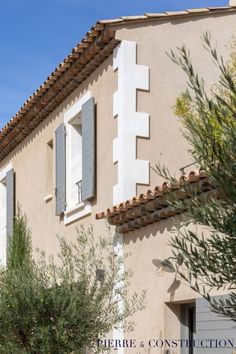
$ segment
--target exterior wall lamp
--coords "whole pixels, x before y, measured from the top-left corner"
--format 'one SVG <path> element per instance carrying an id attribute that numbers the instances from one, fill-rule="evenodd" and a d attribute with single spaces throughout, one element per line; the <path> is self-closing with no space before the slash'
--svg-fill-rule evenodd
<path id="1" fill-rule="evenodd" d="M 177 257 L 169 257 L 163 260 L 155 259 L 152 260 L 152 262 L 157 268 L 157 272 L 159 276 L 161 276 L 165 274 L 166 272 L 171 273 L 176 273 L 176 272 L 181 265 L 183 264 L 184 258 L 182 254 L 178 254 Z M 174 265 L 172 261 L 176 262 L 174 263 Z M 177 270 L 176 268 L 177 265 Z"/>

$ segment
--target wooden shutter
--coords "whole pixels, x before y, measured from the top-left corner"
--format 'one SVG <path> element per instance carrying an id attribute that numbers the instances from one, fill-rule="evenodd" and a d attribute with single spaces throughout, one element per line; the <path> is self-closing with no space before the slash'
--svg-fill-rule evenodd
<path id="1" fill-rule="evenodd" d="M 56 188 L 55 192 L 56 196 L 56 215 L 60 216 L 65 210 L 66 196 L 66 153 L 65 132 L 65 128 L 64 124 L 62 124 L 56 129 L 55 134 L 56 144 L 55 148 L 56 156 Z"/>
<path id="2" fill-rule="evenodd" d="M 234 340 L 234 345 L 236 345 L 236 323 L 216 313 L 212 312 L 207 301 L 201 298 L 196 300 L 196 339 L 213 339 L 224 340 L 230 339 Z M 204 354 L 208 353 L 221 354 L 227 354 L 231 353 L 236 349 L 230 348 L 216 348 L 212 349 L 200 348 L 195 348 L 194 354 Z"/>
<path id="3" fill-rule="evenodd" d="M 14 170 L 12 169 L 6 173 L 6 226 L 7 242 L 7 246 L 8 248 L 10 238 L 13 234 L 14 225 L 15 207 L 15 181 Z"/>
<path id="4" fill-rule="evenodd" d="M 95 196 L 95 109 L 94 100 L 95 99 L 91 98 L 87 101 L 86 101 L 82 107 L 82 199 L 83 201 L 91 199 Z"/>

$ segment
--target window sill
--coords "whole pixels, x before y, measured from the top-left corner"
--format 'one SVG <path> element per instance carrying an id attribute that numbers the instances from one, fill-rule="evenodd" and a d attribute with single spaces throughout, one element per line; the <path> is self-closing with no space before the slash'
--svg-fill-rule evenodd
<path id="1" fill-rule="evenodd" d="M 64 224 L 67 225 L 72 223 L 90 214 L 91 214 L 92 210 L 90 203 L 85 203 L 83 202 L 73 207 L 68 208 L 64 213 Z"/>

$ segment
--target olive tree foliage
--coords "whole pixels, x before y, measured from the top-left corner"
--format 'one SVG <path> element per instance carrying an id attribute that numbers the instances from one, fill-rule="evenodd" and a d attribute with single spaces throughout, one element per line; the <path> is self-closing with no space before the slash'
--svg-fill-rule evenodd
<path id="1" fill-rule="evenodd" d="M 213 197 L 204 199 L 200 198 L 196 195 L 192 195 L 191 201 L 177 201 L 173 203 L 174 207 L 185 210 L 182 225 L 171 241 L 175 255 L 182 254 L 184 261 L 184 266 L 179 272 L 180 276 L 195 290 L 209 300 L 212 310 L 235 321 L 236 321 L 236 192 L 236 55 L 235 44 L 232 43 L 230 58 L 226 61 L 220 56 L 212 43 L 210 34 L 206 33 L 203 37 L 203 44 L 219 71 L 219 80 L 210 90 L 206 88 L 204 81 L 194 69 L 189 52 L 185 46 L 169 53 L 169 57 L 186 73 L 188 78 L 186 91 L 177 98 L 175 106 L 175 112 L 183 125 L 183 133 L 189 144 L 192 157 L 200 169 L 204 170 L 209 179 L 216 189 L 220 198 Z M 161 175 L 172 182 L 177 182 L 169 173 L 167 168 L 157 165 L 156 170 Z M 190 223 L 206 226 L 208 230 L 208 236 L 205 231 L 200 233 L 192 231 L 186 226 Z M 230 296 L 215 298 L 211 296 L 213 290 L 218 291 L 227 290 Z M 214 65 L 209 61 L 208 66 Z M 181 188 L 186 191 L 185 187 Z"/>
<path id="2" fill-rule="evenodd" d="M 39 252 L 36 260 L 32 258 L 31 232 L 27 226 L 27 218 L 19 213 L 15 219 L 14 232 L 9 247 L 7 267 L 0 270 L 0 353 L 23 353 L 41 354 L 80 353 L 84 347 L 96 348 L 96 342 L 99 337 L 104 336 L 116 325 L 131 325 L 128 317 L 144 307 L 144 293 L 128 297 L 127 286 L 131 275 L 129 271 L 121 272 L 122 260 L 116 255 L 110 237 L 95 238 L 92 227 L 86 229 L 82 227 L 78 229 L 75 243 L 70 243 L 59 237 L 60 251 L 57 259 L 47 257 L 43 252 Z M 122 297 L 123 311 L 119 310 L 117 303 Z"/>

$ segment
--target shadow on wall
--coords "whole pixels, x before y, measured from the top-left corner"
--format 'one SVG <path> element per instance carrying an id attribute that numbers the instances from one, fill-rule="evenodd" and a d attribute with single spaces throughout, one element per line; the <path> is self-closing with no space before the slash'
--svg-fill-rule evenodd
<path id="1" fill-rule="evenodd" d="M 171 294 L 170 295 L 170 301 L 173 301 L 174 299 L 176 290 L 180 287 L 181 281 L 176 279 L 176 277 L 173 282 L 169 288 L 168 287 L 167 293 Z"/>
<path id="2" fill-rule="evenodd" d="M 182 215 L 177 215 L 153 224 L 142 227 L 139 229 L 134 230 L 129 232 L 124 235 L 124 243 L 125 245 L 129 245 L 131 243 L 135 243 L 142 240 L 146 238 L 147 239 L 151 237 L 159 237 L 165 234 L 165 233 L 172 234 L 174 235 L 176 231 L 176 228 L 180 226 L 184 219 L 184 214 L 180 214 Z M 168 240 L 169 238 L 170 234 L 169 236 L 168 234 Z"/>

